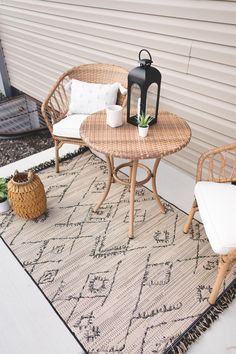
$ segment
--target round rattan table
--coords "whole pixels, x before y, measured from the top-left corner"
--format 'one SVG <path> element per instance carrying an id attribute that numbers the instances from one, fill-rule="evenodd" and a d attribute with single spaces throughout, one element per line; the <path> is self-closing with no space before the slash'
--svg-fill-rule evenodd
<path id="1" fill-rule="evenodd" d="M 137 127 L 126 122 L 126 111 L 123 112 L 124 125 L 116 128 L 112 128 L 106 124 L 106 115 L 105 111 L 101 111 L 90 116 L 83 122 L 80 128 L 80 134 L 85 143 L 91 148 L 106 155 L 108 170 L 108 179 L 107 186 L 101 201 L 97 204 L 94 210 L 96 212 L 105 200 L 108 194 L 113 181 L 121 183 L 129 187 L 130 193 L 130 209 L 129 232 L 129 237 L 133 239 L 134 233 L 134 199 L 136 186 L 145 184 L 152 178 L 152 190 L 158 205 L 164 214 L 166 210 L 162 204 L 156 188 L 156 175 L 158 166 L 161 158 L 178 151 L 185 147 L 189 142 L 191 138 L 191 129 L 185 120 L 169 112 L 163 111 L 159 113 L 157 124 L 150 126 L 148 136 L 144 138 L 139 137 Z M 118 177 L 118 170 L 128 166 L 130 167 L 130 176 L 125 179 Z M 155 161 L 152 171 L 143 164 L 139 163 L 139 159 L 153 159 L 154 157 Z M 136 180 L 138 166 L 146 171 L 147 176 L 141 181 Z M 130 160 L 114 168 L 114 157 Z"/>

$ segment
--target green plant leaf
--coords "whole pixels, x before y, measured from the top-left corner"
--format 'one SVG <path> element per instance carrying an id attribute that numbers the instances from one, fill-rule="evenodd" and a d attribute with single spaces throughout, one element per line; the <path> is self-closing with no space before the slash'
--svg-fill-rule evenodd
<path id="1" fill-rule="evenodd" d="M 137 122 L 140 127 L 147 127 L 154 118 L 149 115 L 146 115 L 142 114 L 137 117 Z"/>
<path id="2" fill-rule="evenodd" d="M 7 182 L 4 178 L 0 178 L 0 201 L 5 201 L 3 200 L 7 199 Z"/>

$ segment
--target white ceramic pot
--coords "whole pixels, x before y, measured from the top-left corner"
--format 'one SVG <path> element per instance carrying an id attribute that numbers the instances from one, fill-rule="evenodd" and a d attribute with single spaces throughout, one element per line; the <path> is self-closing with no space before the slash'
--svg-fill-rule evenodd
<path id="1" fill-rule="evenodd" d="M 4 200 L 6 201 L 0 202 L 0 213 L 4 213 L 8 211 L 10 209 L 10 205 L 8 201 L 9 200 Z"/>
<path id="2" fill-rule="evenodd" d="M 138 126 L 139 136 L 141 137 L 145 137 L 149 134 L 148 133 L 149 126 L 145 127 L 142 127 Z"/>
<path id="3" fill-rule="evenodd" d="M 114 128 L 123 125 L 122 108 L 123 110 L 122 106 L 118 105 L 111 105 L 106 108 L 107 117 L 107 123 L 109 126 Z"/>

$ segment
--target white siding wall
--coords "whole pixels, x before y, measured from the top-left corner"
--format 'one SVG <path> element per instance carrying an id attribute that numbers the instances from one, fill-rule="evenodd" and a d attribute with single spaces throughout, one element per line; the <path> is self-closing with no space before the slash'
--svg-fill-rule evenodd
<path id="1" fill-rule="evenodd" d="M 114 63 L 130 69 L 135 66 L 138 51 L 142 48 L 147 48 L 152 54 L 155 63 L 162 73 L 161 108 L 177 113 L 186 119 L 192 128 L 193 138 L 188 147 L 182 151 L 169 157 L 167 161 L 194 175 L 197 160 L 201 152 L 212 147 L 235 141 L 236 131 L 236 1 L 162 0 L 84 0 L 55 0 L 51 1 L 27 0 L 0 0 L 0 19 L 2 44 L 12 85 L 43 101 L 53 83 L 60 73 L 72 66 L 84 63 L 97 62 Z"/>

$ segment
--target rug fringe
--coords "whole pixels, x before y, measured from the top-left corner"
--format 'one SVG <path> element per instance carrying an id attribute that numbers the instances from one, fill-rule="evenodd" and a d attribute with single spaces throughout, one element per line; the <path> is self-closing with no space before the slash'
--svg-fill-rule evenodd
<path id="1" fill-rule="evenodd" d="M 66 161 L 83 153 L 89 149 L 89 148 L 85 146 L 78 149 L 78 150 L 72 153 L 68 153 L 61 158 L 60 157 L 60 162 Z M 43 170 L 49 167 L 51 167 L 55 166 L 55 160 L 53 159 L 49 160 L 51 161 L 47 161 L 31 168 L 34 172 L 38 172 Z"/>
<path id="2" fill-rule="evenodd" d="M 217 301 L 215 305 L 211 305 L 186 331 L 175 341 L 171 345 L 165 352 L 165 354 L 182 354 L 186 353 L 192 343 L 196 341 L 200 337 L 202 333 L 204 333 L 226 308 L 228 308 L 230 303 L 232 302 L 236 295 L 236 281 L 233 281 L 224 291 L 221 295 Z"/>

